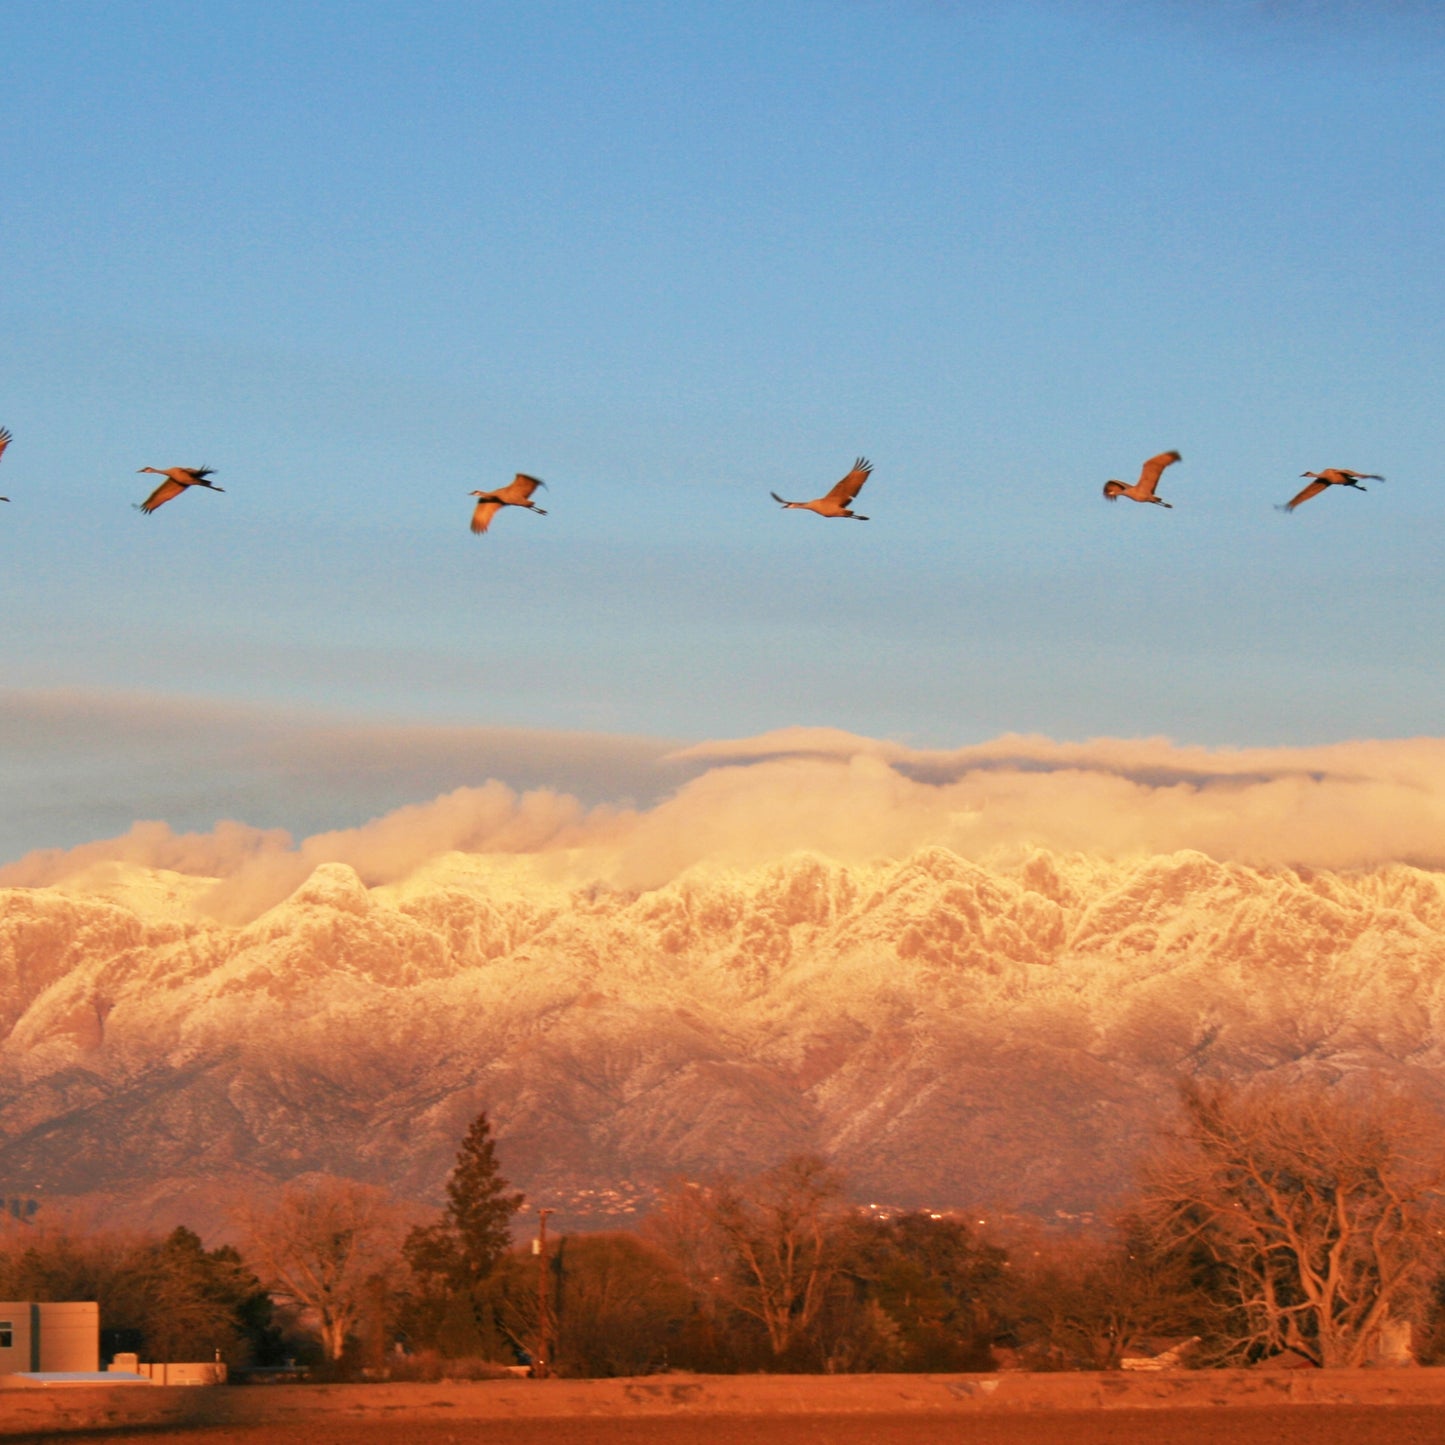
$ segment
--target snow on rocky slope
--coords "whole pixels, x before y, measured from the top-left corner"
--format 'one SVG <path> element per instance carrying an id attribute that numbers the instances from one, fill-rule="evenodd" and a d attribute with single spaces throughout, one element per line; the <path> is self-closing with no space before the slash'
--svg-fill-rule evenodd
<path id="1" fill-rule="evenodd" d="M 209 881 L 110 864 L 61 888 L 0 890 L 0 1196 L 93 1200 L 115 1218 L 217 1229 L 240 1196 L 317 1169 L 385 1183 L 405 1199 L 435 1201 L 465 1126 L 481 1107 L 490 1111 L 506 1173 L 536 1201 L 561 1203 L 569 1224 L 605 1223 L 670 1174 L 751 1170 L 800 1150 L 819 1150 L 846 1170 L 858 1196 L 893 1203 L 1079 1212 L 1100 1207 L 1129 1183 L 1133 1163 L 1188 1072 L 1237 1077 L 1268 1069 L 1385 1070 L 1445 1099 L 1445 878 L 1399 865 L 1357 875 L 1255 870 L 1188 852 L 1122 862 L 1038 852 L 988 868 L 936 847 L 897 862 L 859 868 L 801 854 L 748 873 L 697 870 L 640 895 L 567 886 L 524 858 L 446 854 L 401 883 L 368 890 L 345 864 L 324 864 L 289 898 L 244 927 L 222 926 L 202 912 Z"/>

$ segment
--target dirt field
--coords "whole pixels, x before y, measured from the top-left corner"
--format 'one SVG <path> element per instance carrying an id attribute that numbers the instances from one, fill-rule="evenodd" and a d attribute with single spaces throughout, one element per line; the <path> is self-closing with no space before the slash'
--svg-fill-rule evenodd
<path id="1" fill-rule="evenodd" d="M 55 1445 L 98 1445 L 102 1442 L 154 1440 L 159 1445 L 464 1445 L 485 1440 L 486 1445 L 1161 1445 L 1430 1445 L 1445 1443 L 1445 1413 L 1433 1406 L 1284 1406 L 1271 1408 L 1227 1407 L 1099 1412 L 1070 1411 L 1020 1415 L 960 1416 L 877 1415 L 765 1417 L 692 1415 L 672 1418 L 477 1420 L 310 1421 L 240 1427 L 129 1427 L 99 1432 L 6 1435 L 5 1441 Z"/>
<path id="2" fill-rule="evenodd" d="M 1445 1370 L 1257 1371 L 1180 1372 L 1150 1376 L 1103 1374 L 971 1376 L 656 1376 L 639 1379 L 198 1388 L 137 1386 L 16 1387 L 0 1389 L 0 1444 L 86 1445 L 122 1441 L 177 1445 L 615 1445 L 1445 1445 Z"/>

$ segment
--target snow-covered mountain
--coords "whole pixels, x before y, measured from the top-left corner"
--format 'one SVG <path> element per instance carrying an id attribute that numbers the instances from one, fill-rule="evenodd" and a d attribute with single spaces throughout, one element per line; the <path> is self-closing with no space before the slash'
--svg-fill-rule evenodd
<path id="1" fill-rule="evenodd" d="M 434 1202 L 467 1122 L 483 1107 L 491 1114 L 505 1173 L 535 1201 L 560 1203 L 562 1227 L 606 1223 L 671 1174 L 753 1170 L 796 1151 L 818 1150 L 846 1170 L 859 1197 L 897 1204 L 1090 1211 L 1120 1191 L 1185 1072 L 1238 1076 L 1283 1066 L 1402 1073 L 1445 1100 L 1445 876 L 1396 865 L 1360 874 L 1260 871 L 1187 852 L 1123 862 L 1036 852 L 988 868 L 931 847 L 899 862 L 856 867 L 801 854 L 746 873 L 697 868 L 656 891 L 627 893 L 566 883 L 553 858 L 444 854 L 401 882 L 368 890 L 347 865 L 323 863 L 293 895 L 242 928 L 218 924 L 202 911 L 212 880 L 109 863 L 56 887 L 0 892 L 0 1195 L 90 1199 L 121 1219 L 215 1229 L 241 1197 L 317 1169 L 383 1182 L 405 1198 Z"/>

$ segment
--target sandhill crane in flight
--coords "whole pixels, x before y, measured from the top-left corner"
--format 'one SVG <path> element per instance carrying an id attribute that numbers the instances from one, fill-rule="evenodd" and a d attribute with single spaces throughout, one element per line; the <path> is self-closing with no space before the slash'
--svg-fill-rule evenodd
<path id="1" fill-rule="evenodd" d="M 850 505 L 869 478 L 873 465 L 865 458 L 859 457 L 855 462 L 853 470 L 833 487 L 825 496 L 809 501 L 786 501 L 775 492 L 769 494 L 785 509 L 797 509 L 808 510 L 826 518 L 847 518 L 857 520 L 869 520 L 869 517 L 850 511 Z"/>
<path id="2" fill-rule="evenodd" d="M 1123 482 L 1111 479 L 1103 486 L 1103 496 L 1111 502 L 1122 496 L 1143 503 L 1151 503 L 1169 508 L 1173 505 L 1154 495 L 1160 477 L 1166 468 L 1182 459 L 1179 451 L 1171 450 L 1152 457 L 1143 464 L 1139 480 L 1131 486 L 1126 486 Z"/>
<path id="3" fill-rule="evenodd" d="M 1359 482 L 1364 479 L 1385 480 L 1381 475 L 1359 473 L 1350 469 L 1329 468 L 1320 473 L 1305 472 L 1301 476 L 1314 479 L 1309 484 L 1287 503 L 1277 507 L 1280 512 L 1291 512 L 1299 505 L 1333 485 L 1347 486 L 1366 492 Z"/>
<path id="4" fill-rule="evenodd" d="M 135 504 L 138 510 L 149 515 L 166 502 L 179 495 L 191 486 L 200 486 L 220 492 L 225 491 L 208 480 L 215 469 L 203 466 L 192 468 L 177 467 L 163 470 L 150 467 L 139 469 L 138 474 L 153 473 L 166 478 L 143 503 Z"/>
<path id="5" fill-rule="evenodd" d="M 493 518 L 502 507 L 511 506 L 523 507 L 542 515 L 547 515 L 546 510 L 533 503 L 530 498 L 537 488 L 547 485 L 542 480 L 519 472 L 511 483 L 493 492 L 472 491 L 469 495 L 478 498 L 471 521 L 471 531 L 477 535 L 487 532 Z"/>
<path id="6" fill-rule="evenodd" d="M 12 435 L 6 428 L 0 427 L 0 456 L 1 458 L 12 439 Z M 0 501 L 9 502 L 10 498 L 0 496 Z"/>

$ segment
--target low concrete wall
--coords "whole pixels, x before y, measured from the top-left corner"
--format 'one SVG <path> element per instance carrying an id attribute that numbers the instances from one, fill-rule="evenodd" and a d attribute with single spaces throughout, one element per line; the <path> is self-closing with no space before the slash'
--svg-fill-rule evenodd
<path id="1" fill-rule="evenodd" d="M 1211 1371 L 1153 1374 L 770 1376 L 698 1376 L 679 1374 L 612 1380 L 503 1380 L 449 1384 L 290 1385 L 212 1388 L 75 1386 L 70 1388 L 0 1390 L 0 1438 L 66 1429 L 279 1424 L 315 1419 L 416 1419 L 484 1421 L 489 1419 L 669 1415 L 759 1415 L 956 1414 L 1298 1405 L 1445 1405 L 1445 1369 L 1381 1369 L 1353 1371 Z"/>

